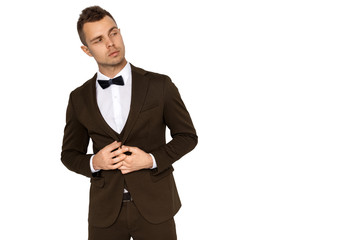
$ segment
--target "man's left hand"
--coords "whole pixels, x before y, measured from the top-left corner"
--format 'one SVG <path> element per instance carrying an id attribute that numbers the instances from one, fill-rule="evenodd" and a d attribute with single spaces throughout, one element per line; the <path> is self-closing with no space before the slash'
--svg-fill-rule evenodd
<path id="1" fill-rule="evenodd" d="M 153 160 L 150 154 L 147 153 L 137 147 L 123 146 L 121 147 L 123 151 L 127 151 L 131 153 L 132 154 L 127 156 L 122 160 L 122 164 L 121 165 L 118 169 L 124 174 L 125 174 L 143 169 L 150 169 L 153 165 Z"/>

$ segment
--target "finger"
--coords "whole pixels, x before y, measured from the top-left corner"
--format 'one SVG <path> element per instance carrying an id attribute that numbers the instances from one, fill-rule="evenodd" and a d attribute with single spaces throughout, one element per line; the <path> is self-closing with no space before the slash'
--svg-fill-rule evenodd
<path id="1" fill-rule="evenodd" d="M 130 168 L 131 166 L 131 164 L 130 164 L 124 160 L 122 161 L 120 162 L 122 162 L 122 166 L 126 168 Z"/>
<path id="2" fill-rule="evenodd" d="M 114 169 L 120 169 L 121 166 L 122 168 L 123 161 L 122 163 L 121 161 L 113 165 L 112 166 L 111 168 Z"/>
<path id="3" fill-rule="evenodd" d="M 105 147 L 106 151 L 109 152 L 113 151 L 115 149 L 119 148 L 121 146 L 121 142 L 114 141 L 114 142 L 110 144 Z"/>
<path id="4" fill-rule="evenodd" d="M 112 165 L 116 164 L 122 161 L 117 157 L 114 158 L 112 158 L 109 163 Z"/>
<path id="5" fill-rule="evenodd" d="M 119 148 L 115 151 L 112 153 L 116 156 L 117 156 L 126 152 L 129 151 L 128 147 L 121 146 L 121 148 Z"/>
<path id="6" fill-rule="evenodd" d="M 122 154 L 121 155 L 114 157 L 111 159 L 111 163 L 113 164 L 124 161 L 124 160 L 126 157 L 126 155 Z"/>
<path id="7" fill-rule="evenodd" d="M 124 161 L 124 159 L 128 156 L 124 154 L 119 154 L 121 155 L 112 156 L 111 161 L 112 163 L 116 163 L 120 161 Z"/>
<path id="8" fill-rule="evenodd" d="M 127 146 L 123 145 L 122 147 L 124 147 L 128 149 L 127 151 L 132 152 L 130 153 L 135 153 L 139 150 L 138 149 L 137 147 Z"/>
<path id="9" fill-rule="evenodd" d="M 118 150 L 120 149 L 118 147 L 117 149 L 109 153 L 111 158 L 113 158 L 117 157 L 122 153 Z"/>
<path id="10" fill-rule="evenodd" d="M 118 156 L 118 157 L 120 161 L 124 161 L 127 157 L 127 155 L 126 154 L 122 154 Z"/>

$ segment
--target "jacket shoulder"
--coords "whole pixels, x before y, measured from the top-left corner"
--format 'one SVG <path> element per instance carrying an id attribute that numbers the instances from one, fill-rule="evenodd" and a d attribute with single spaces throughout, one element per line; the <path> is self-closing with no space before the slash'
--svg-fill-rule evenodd
<path id="1" fill-rule="evenodd" d="M 167 75 L 154 72 L 142 69 L 143 68 L 136 67 L 132 65 L 131 64 L 132 70 L 133 72 L 144 76 L 150 80 L 153 81 L 171 81 L 169 76 L 167 76 Z"/>
<path id="2" fill-rule="evenodd" d="M 80 86 L 73 90 L 70 94 L 70 96 L 76 97 L 81 96 L 85 95 L 83 94 L 85 93 L 89 93 L 89 92 L 91 89 L 91 85 L 93 82 L 94 78 L 96 78 L 96 73 L 92 78 L 88 80 Z"/>

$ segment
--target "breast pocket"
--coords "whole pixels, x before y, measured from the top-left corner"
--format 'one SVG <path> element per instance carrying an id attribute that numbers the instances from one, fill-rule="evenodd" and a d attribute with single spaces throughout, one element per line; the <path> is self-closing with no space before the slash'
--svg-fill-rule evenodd
<path id="1" fill-rule="evenodd" d="M 156 108 L 160 105 L 156 102 L 152 103 L 151 103 L 144 105 L 142 109 L 141 108 L 141 113 L 142 113 Z"/>

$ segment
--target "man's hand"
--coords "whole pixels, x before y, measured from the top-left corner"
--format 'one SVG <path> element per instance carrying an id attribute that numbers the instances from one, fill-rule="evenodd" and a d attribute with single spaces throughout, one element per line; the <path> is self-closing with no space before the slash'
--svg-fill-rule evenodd
<path id="1" fill-rule="evenodd" d="M 122 161 L 127 156 L 123 153 L 127 151 L 123 148 L 119 148 L 121 145 L 121 143 L 116 141 L 106 146 L 97 153 L 93 158 L 93 166 L 95 170 L 111 170 L 118 169 L 121 165 L 122 167 Z"/>
<path id="2" fill-rule="evenodd" d="M 142 169 L 148 169 L 152 167 L 153 165 L 153 160 L 151 156 L 151 155 L 136 147 L 122 146 L 122 151 L 125 152 L 131 152 L 131 155 L 126 155 L 126 157 L 122 160 L 121 165 L 118 169 L 124 174 L 125 174 Z"/>

